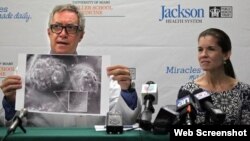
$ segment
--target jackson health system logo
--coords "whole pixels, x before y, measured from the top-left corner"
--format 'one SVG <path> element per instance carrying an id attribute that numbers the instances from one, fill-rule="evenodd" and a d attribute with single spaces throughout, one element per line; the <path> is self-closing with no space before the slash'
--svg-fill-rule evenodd
<path id="1" fill-rule="evenodd" d="M 208 12 L 209 12 L 209 18 L 232 18 L 233 13 L 233 9 L 232 6 L 211 6 L 210 5 L 209 10 L 206 11 L 204 8 L 185 8 L 179 4 L 175 7 L 167 7 L 167 5 L 162 5 L 160 11 L 161 9 L 161 14 L 159 20 L 160 21 L 164 21 L 167 23 L 202 23 L 202 19 L 204 19 L 207 11 Z"/>
<path id="2" fill-rule="evenodd" d="M 171 75 L 187 75 L 188 79 L 189 80 L 193 80 L 200 76 L 202 74 L 202 70 L 201 68 L 197 68 L 192 66 L 186 67 L 168 66 L 166 66 L 165 69 L 165 73 Z"/>

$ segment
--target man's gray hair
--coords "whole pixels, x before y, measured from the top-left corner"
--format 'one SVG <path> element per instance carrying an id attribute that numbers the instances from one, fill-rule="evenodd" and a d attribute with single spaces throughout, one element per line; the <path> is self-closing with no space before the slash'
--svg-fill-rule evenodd
<path id="1" fill-rule="evenodd" d="M 85 18 L 83 14 L 84 13 L 81 13 L 77 6 L 76 6 L 72 4 L 62 4 L 64 5 L 59 5 L 55 6 L 52 12 L 51 12 L 49 21 L 48 26 L 49 24 L 49 27 L 52 22 L 53 18 L 55 14 L 55 13 L 65 11 L 70 11 L 76 13 L 77 16 L 79 21 L 80 30 L 84 32 L 85 24 Z"/>

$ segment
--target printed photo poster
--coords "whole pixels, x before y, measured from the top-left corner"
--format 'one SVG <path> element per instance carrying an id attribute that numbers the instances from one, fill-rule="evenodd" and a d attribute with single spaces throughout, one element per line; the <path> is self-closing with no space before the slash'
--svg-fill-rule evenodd
<path id="1" fill-rule="evenodd" d="M 110 56 L 75 55 L 66 55 L 32 54 L 19 54 L 18 61 L 18 73 L 22 78 L 22 89 L 17 91 L 16 100 L 16 110 L 19 110 L 25 107 L 30 112 L 62 114 L 73 114 L 104 115 L 108 112 L 109 108 L 108 78 L 106 74 L 106 68 L 110 63 Z"/>

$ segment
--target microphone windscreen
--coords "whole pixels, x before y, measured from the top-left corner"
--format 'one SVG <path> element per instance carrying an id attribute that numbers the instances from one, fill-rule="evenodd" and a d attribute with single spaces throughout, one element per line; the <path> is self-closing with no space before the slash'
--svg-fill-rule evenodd
<path id="1" fill-rule="evenodd" d="M 191 92 L 187 91 L 189 90 L 180 89 L 178 93 L 178 97 L 176 98 L 180 99 L 186 96 L 191 95 Z"/>
<path id="2" fill-rule="evenodd" d="M 176 106 L 174 105 L 167 105 L 163 107 L 161 107 L 161 108 L 155 119 L 154 123 L 153 124 L 153 132 L 156 134 L 166 134 L 172 125 L 175 125 L 179 123 L 179 122 L 178 118 L 179 114 L 180 113 L 176 112 Z"/>
<path id="3" fill-rule="evenodd" d="M 176 110 L 176 106 L 174 105 L 168 105 L 161 107 L 155 119 L 154 124 L 160 123 L 158 122 L 164 120 L 168 125 L 172 125 L 179 115 L 178 111 L 177 113 Z"/>
<path id="4" fill-rule="evenodd" d="M 194 95 L 204 91 L 203 89 L 199 88 L 195 90 L 194 90 L 192 94 Z"/>
<path id="5" fill-rule="evenodd" d="M 155 84 L 155 82 L 153 81 L 150 81 L 146 82 L 146 84 Z"/>

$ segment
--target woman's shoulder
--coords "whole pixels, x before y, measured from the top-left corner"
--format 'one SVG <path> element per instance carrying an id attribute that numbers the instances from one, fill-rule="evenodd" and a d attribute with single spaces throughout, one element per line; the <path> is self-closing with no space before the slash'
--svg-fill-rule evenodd
<path id="1" fill-rule="evenodd" d="M 249 90 L 250 92 L 250 84 L 240 81 L 239 80 L 237 86 L 236 84 L 237 88 L 239 88 L 241 90 Z"/>
<path id="2" fill-rule="evenodd" d="M 192 86 L 197 85 L 194 81 L 190 81 L 188 82 L 187 82 L 183 85 L 181 86 L 184 87 L 188 87 Z"/>
<path id="3" fill-rule="evenodd" d="M 238 91 L 241 95 L 243 100 L 245 101 L 245 104 L 246 102 L 249 107 L 250 99 L 249 100 L 250 93 L 250 85 L 244 82 L 241 82 L 239 81 L 234 90 Z"/>
<path id="4" fill-rule="evenodd" d="M 197 85 L 194 81 L 190 81 L 181 86 L 181 90 L 185 90 L 190 92 L 193 93 L 193 91 L 199 89 L 199 85 Z"/>

